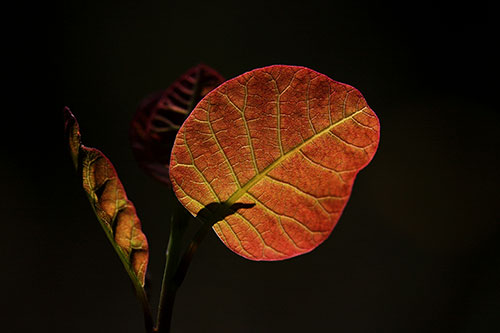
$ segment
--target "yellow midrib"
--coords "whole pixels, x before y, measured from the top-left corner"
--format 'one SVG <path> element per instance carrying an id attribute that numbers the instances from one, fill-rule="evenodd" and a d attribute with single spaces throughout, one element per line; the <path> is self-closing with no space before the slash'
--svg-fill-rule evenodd
<path id="1" fill-rule="evenodd" d="M 342 119 L 326 127 L 309 138 L 286 153 L 282 155 L 250 180 L 242 187 L 240 188 L 229 197 L 226 203 L 229 207 L 234 204 L 238 200 L 246 193 L 257 183 L 261 180 L 272 170 L 281 163 L 287 158 L 292 155 L 314 139 L 320 136 L 329 131 L 333 128 L 341 124 L 347 120 L 353 117 L 357 114 L 364 111 L 366 108 L 366 106 L 361 109 Z"/>

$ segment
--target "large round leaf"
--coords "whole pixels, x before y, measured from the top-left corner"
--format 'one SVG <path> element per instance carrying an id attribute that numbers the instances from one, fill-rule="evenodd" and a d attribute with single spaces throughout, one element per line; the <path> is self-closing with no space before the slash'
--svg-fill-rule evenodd
<path id="1" fill-rule="evenodd" d="M 241 209 L 230 215 L 223 214 L 217 209 L 211 209 L 217 222 L 213 227 L 220 239 L 232 250 L 243 257 L 254 260 L 281 260 L 311 251 L 328 237 L 338 220 L 348 200 L 356 175 L 372 158 L 379 143 L 379 121 L 358 90 L 307 68 L 294 66 L 276 65 L 250 71 L 224 83 L 204 97 L 189 116 L 177 134 L 171 158 L 170 173 L 173 188 L 180 202 L 194 215 L 212 203 L 221 203 L 225 208 L 237 203 L 255 204 L 250 208 Z"/>

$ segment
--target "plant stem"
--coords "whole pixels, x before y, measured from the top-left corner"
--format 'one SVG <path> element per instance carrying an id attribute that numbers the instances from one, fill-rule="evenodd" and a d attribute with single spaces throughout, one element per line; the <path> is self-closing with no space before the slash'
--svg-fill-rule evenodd
<path id="1" fill-rule="evenodd" d="M 153 333 L 154 331 L 154 323 L 150 308 L 149 302 L 143 288 L 138 289 L 137 285 L 134 285 L 134 286 L 136 290 L 136 295 L 140 302 L 142 307 L 144 319 L 145 329 L 147 333 Z"/>
<path id="2" fill-rule="evenodd" d="M 187 227 L 186 214 L 187 212 L 174 196 L 173 201 L 177 204 L 172 215 L 169 240 L 166 255 L 166 260 L 160 296 L 160 300 L 157 317 L 157 327 L 156 332 L 161 333 L 166 333 L 170 332 L 171 320 L 176 293 L 179 286 L 174 279 L 178 266 L 183 247 L 183 236 Z"/>
<path id="3" fill-rule="evenodd" d="M 192 258 L 197 249 L 199 245 L 206 235 L 211 228 L 211 225 L 205 222 L 198 230 L 192 239 L 189 245 L 179 262 L 178 268 L 176 274 L 175 272 L 174 280 L 177 285 L 180 285 L 183 281 Z"/>
<path id="4" fill-rule="evenodd" d="M 199 212 L 196 218 L 201 224 L 195 234 L 188 238 L 188 244 L 187 248 L 184 247 L 185 241 L 183 238 L 188 226 L 188 221 L 191 217 L 190 213 L 181 205 L 172 192 L 172 201 L 175 202 L 175 208 L 171 218 L 170 233 L 166 256 L 166 260 L 160 297 L 157 319 L 157 326 L 153 331 L 159 333 L 169 333 L 170 331 L 173 308 L 177 290 L 183 282 L 192 258 L 198 247 L 213 225 L 213 221 L 203 218 Z"/>

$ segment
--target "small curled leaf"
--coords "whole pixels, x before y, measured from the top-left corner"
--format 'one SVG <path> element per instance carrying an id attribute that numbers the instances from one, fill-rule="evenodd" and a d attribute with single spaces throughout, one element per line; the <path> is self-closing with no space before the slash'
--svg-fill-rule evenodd
<path id="1" fill-rule="evenodd" d="M 171 156 L 170 175 L 174 192 L 182 204 L 195 216 L 202 210 L 208 211 L 213 202 L 228 207 L 238 203 L 256 205 L 225 217 L 219 209 L 209 211 L 217 222 L 213 228 L 224 244 L 237 254 L 252 260 L 281 260 L 312 251 L 328 237 L 339 219 L 349 198 L 356 175 L 373 159 L 379 140 L 379 121 L 359 91 L 349 85 L 337 82 L 308 68 L 296 66 L 275 65 L 251 71 L 225 82 L 204 97 L 189 116 L 177 134 Z"/>
<path id="2" fill-rule="evenodd" d="M 201 98 L 224 81 L 223 77 L 210 67 L 200 64 L 190 69 L 164 91 L 147 97 L 141 104 L 135 114 L 131 123 L 130 134 L 131 145 L 136 159 L 142 169 L 156 179 L 165 184 L 170 186 L 169 171 L 170 152 L 177 132 L 186 118 Z"/>
<path id="3" fill-rule="evenodd" d="M 87 147 L 82 144 L 78 122 L 69 109 L 65 108 L 64 112 L 65 122 L 65 132 L 69 142 L 70 151 L 75 167 L 82 178 L 82 184 L 96 215 L 108 238 L 119 255 L 128 272 L 143 286 L 148 262 L 149 251 L 146 237 L 141 229 L 141 224 L 133 204 L 127 197 L 123 186 L 112 164 L 102 152 L 96 149 Z"/>

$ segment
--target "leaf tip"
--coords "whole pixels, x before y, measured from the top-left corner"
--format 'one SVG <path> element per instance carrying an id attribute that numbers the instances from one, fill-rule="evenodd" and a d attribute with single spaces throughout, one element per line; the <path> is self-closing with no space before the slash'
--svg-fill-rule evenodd
<path id="1" fill-rule="evenodd" d="M 78 123 L 75 117 L 69 108 L 69 107 L 65 106 L 63 110 L 64 124 L 64 129 L 65 137 L 68 143 L 73 163 L 76 169 L 78 168 L 78 157 L 81 144 L 81 136 Z"/>

